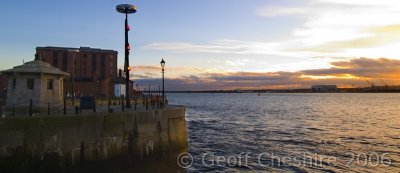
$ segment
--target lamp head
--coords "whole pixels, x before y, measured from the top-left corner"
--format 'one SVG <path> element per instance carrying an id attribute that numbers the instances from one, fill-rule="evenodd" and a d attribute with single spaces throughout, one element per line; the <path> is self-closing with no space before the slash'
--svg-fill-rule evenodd
<path id="1" fill-rule="evenodd" d="M 165 61 L 162 59 L 160 63 L 163 68 L 165 65 Z"/>
<path id="2" fill-rule="evenodd" d="M 136 13 L 136 7 L 134 5 L 126 4 L 121 4 L 116 6 L 116 11 L 121 12 L 119 13 L 124 13 L 128 14 L 132 13 Z"/>

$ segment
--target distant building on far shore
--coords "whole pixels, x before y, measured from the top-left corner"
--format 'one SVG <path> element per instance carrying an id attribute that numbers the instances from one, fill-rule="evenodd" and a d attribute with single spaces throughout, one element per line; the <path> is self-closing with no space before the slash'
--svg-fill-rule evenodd
<path id="1" fill-rule="evenodd" d="M 311 86 L 311 92 L 335 92 L 339 91 L 336 85 L 315 85 Z"/>

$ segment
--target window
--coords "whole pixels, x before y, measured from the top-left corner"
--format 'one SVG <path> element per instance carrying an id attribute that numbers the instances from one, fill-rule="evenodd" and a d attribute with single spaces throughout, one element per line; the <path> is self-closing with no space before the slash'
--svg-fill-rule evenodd
<path id="1" fill-rule="evenodd" d="M 34 89 L 34 79 L 27 79 L 27 89 Z"/>
<path id="2" fill-rule="evenodd" d="M 97 67 L 96 68 L 97 62 L 97 56 L 98 55 L 94 54 L 92 56 L 92 71 L 96 71 Z"/>
<path id="3" fill-rule="evenodd" d="M 63 71 L 67 71 L 68 65 L 68 54 L 69 53 L 65 52 L 63 54 Z"/>
<path id="4" fill-rule="evenodd" d="M 55 57 L 53 59 L 53 65 L 54 67 L 58 67 L 58 59 L 59 58 Z"/>
<path id="5" fill-rule="evenodd" d="M 114 70 L 113 69 L 114 64 L 111 62 L 110 63 L 110 71 L 109 69 L 110 73 L 111 78 L 113 75 Z"/>
<path id="6" fill-rule="evenodd" d="M 47 79 L 47 89 L 49 90 L 53 90 L 53 79 Z"/>
<path id="7" fill-rule="evenodd" d="M 12 89 L 16 89 L 16 79 L 14 77 L 12 80 Z"/>
<path id="8" fill-rule="evenodd" d="M 103 53 L 103 55 L 101 55 L 100 64 L 101 78 L 105 78 L 106 70 L 105 65 L 106 67 L 106 57 Z"/>

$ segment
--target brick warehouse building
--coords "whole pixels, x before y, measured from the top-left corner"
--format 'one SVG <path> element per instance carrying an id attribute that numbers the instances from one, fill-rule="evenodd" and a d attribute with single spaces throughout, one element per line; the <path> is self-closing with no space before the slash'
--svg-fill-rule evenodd
<path id="1" fill-rule="evenodd" d="M 115 96 L 115 91 L 116 85 L 120 85 L 121 81 L 122 81 L 118 75 L 117 63 L 118 53 L 117 51 L 86 47 L 75 48 L 59 47 L 36 47 L 36 53 L 46 62 L 70 74 L 70 78 L 65 80 L 64 85 L 64 94 L 68 96 L 72 96 L 72 78 L 74 77 L 75 80 L 74 85 L 75 95 L 90 96 Z M 73 62 L 75 58 L 75 64 Z"/>

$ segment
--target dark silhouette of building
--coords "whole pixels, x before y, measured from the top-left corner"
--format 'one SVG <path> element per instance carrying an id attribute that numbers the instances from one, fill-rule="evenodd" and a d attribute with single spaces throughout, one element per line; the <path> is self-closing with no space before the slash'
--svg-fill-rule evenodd
<path id="1" fill-rule="evenodd" d="M 6 96 L 7 91 L 8 83 L 7 77 L 3 74 L 0 74 L 0 100 L 5 98 Z"/>
<path id="2" fill-rule="evenodd" d="M 61 47 L 36 47 L 36 53 L 46 62 L 70 74 L 69 78 L 65 80 L 64 87 L 65 87 L 64 91 L 66 95 L 72 95 L 72 82 L 74 77 L 74 87 L 75 95 L 96 96 L 114 96 L 115 82 L 118 77 L 117 61 L 118 55 L 118 51 L 86 47 L 75 48 Z"/>
<path id="3" fill-rule="evenodd" d="M 311 92 L 337 92 L 339 91 L 336 85 L 315 85 L 311 86 Z"/>

